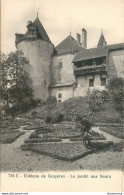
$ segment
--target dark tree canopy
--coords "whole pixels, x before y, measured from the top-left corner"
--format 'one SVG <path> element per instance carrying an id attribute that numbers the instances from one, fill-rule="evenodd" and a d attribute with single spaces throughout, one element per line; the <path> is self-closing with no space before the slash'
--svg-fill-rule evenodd
<path id="1" fill-rule="evenodd" d="M 2 89 L 2 100 L 3 104 L 6 104 L 8 110 L 10 111 L 10 103 L 12 107 L 17 107 L 18 110 L 22 109 L 22 108 L 25 103 L 25 101 L 30 102 L 33 98 L 33 91 L 31 86 L 32 82 L 32 81 L 29 75 L 30 67 L 30 65 L 27 59 L 24 57 L 23 56 L 21 52 L 15 51 L 17 52 L 12 52 L 8 55 L 1 54 L 1 71 Z"/>
<path id="2" fill-rule="evenodd" d="M 122 101 L 124 98 L 123 94 L 124 96 L 124 78 L 120 77 L 112 77 L 108 82 L 107 88 L 109 91 L 111 95 L 111 98 L 117 103 L 123 102 Z"/>

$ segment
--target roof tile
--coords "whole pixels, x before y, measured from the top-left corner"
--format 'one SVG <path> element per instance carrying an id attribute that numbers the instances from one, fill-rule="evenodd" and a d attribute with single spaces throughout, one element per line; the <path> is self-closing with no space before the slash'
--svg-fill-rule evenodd
<path id="1" fill-rule="evenodd" d="M 101 47 L 94 48 L 88 49 L 83 49 L 79 51 L 75 57 L 74 56 L 73 62 L 75 62 L 91 59 L 101 57 L 107 56 L 109 51 L 119 49 L 124 49 L 124 43 L 120 43 L 118 44 L 108 45 Z"/>
<path id="2" fill-rule="evenodd" d="M 57 50 L 57 54 L 62 55 L 60 54 L 70 53 L 77 52 L 83 48 L 79 45 L 78 44 L 74 38 L 70 35 L 64 39 L 59 45 L 57 45 L 55 49 Z"/>

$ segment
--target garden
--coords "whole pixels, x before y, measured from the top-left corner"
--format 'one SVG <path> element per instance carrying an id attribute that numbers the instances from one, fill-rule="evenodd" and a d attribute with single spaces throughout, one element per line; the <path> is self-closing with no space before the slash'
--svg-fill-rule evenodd
<path id="1" fill-rule="evenodd" d="M 16 131 L 12 131 L 4 133 L 1 133 L 1 138 L 0 139 L 1 143 L 7 144 L 8 142 L 8 144 L 13 142 L 19 137 L 25 133 L 23 132 L 21 132 L 17 130 Z"/>
<path id="2" fill-rule="evenodd" d="M 38 127 L 30 136 L 21 147 L 24 150 L 30 150 L 34 152 L 36 152 L 43 155 L 47 155 L 55 158 L 67 161 L 73 161 L 77 159 L 82 158 L 87 155 L 92 153 L 99 149 L 91 140 L 91 146 L 93 147 L 87 147 L 84 142 L 84 136 L 82 136 L 82 133 L 80 128 L 76 128 L 78 127 L 76 123 L 72 122 L 66 122 L 68 121 L 57 124 L 48 124 L 41 127 Z M 98 147 L 102 143 L 100 150 L 103 146 L 104 145 L 108 147 L 109 146 L 113 144 L 111 143 L 106 142 L 106 138 L 103 135 L 96 132 L 92 130 L 90 130 L 90 125 L 86 131 L 90 131 L 91 137 L 92 135 L 92 140 L 96 140 L 98 142 L 97 145 Z M 108 145 L 105 144 L 107 143 Z"/>

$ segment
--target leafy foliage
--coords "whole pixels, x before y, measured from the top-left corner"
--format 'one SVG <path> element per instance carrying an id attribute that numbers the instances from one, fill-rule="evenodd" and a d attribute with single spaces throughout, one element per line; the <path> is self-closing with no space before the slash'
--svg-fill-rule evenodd
<path id="1" fill-rule="evenodd" d="M 55 96 L 51 96 L 50 98 L 49 96 L 46 102 L 46 103 L 50 104 L 48 103 L 52 104 L 57 102 L 57 100 Z"/>
<path id="2" fill-rule="evenodd" d="M 91 127 L 93 126 L 93 122 L 90 120 L 92 119 L 90 119 L 86 116 L 81 116 L 77 115 L 76 120 L 76 127 L 81 130 L 82 133 L 90 131 Z"/>
<path id="3" fill-rule="evenodd" d="M 63 121 L 64 117 L 64 115 L 60 113 L 53 113 L 55 114 L 47 115 L 45 121 L 47 123 L 51 123 L 51 124 L 55 123 L 59 123 Z"/>
<path id="4" fill-rule="evenodd" d="M 91 113 L 93 111 L 100 111 L 102 107 L 102 105 L 104 102 L 104 100 L 102 92 L 99 90 L 95 90 L 95 89 L 91 91 L 88 91 L 87 94 L 87 98 L 89 105 Z"/>
<path id="5" fill-rule="evenodd" d="M 119 111 L 120 115 L 120 118 L 123 118 L 124 102 L 124 78 L 122 77 L 112 77 L 108 82 L 107 88 L 110 94 L 112 101 L 113 99 L 116 104 L 116 110 Z"/>
<path id="6" fill-rule="evenodd" d="M 117 103 L 118 103 L 122 102 L 124 93 L 123 91 L 124 85 L 124 78 L 120 77 L 112 77 L 108 82 L 107 88 L 109 91 L 111 95 L 111 98 Z"/>
<path id="7" fill-rule="evenodd" d="M 29 105 L 33 104 L 32 103 L 33 97 L 33 91 L 31 86 L 32 82 L 32 81 L 29 75 L 30 67 L 30 65 L 27 59 L 24 57 L 23 56 L 21 52 L 15 51 L 17 52 L 12 52 L 8 55 L 1 54 L 1 68 L 2 88 L 2 98 L 3 104 L 6 104 L 8 109 L 8 112 L 13 113 L 17 111 L 18 110 L 25 111 L 23 110 L 29 109 Z M 10 110 L 10 105 L 12 105 L 11 108 Z"/>

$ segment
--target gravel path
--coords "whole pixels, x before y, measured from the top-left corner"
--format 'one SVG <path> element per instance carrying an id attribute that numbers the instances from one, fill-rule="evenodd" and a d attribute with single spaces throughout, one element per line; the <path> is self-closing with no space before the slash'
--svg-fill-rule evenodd
<path id="1" fill-rule="evenodd" d="M 1 144 L 1 153 L 2 159 L 1 170 L 5 172 L 7 171 L 11 172 L 12 171 L 17 171 L 15 172 L 22 171 L 50 171 L 48 170 L 55 171 L 66 171 L 81 170 L 85 169 L 90 170 L 105 170 L 122 169 L 123 163 L 123 153 L 120 151 L 116 151 L 116 152 L 112 150 L 95 153 L 87 156 L 81 159 L 75 161 L 71 163 L 72 162 L 67 162 L 52 158 L 48 156 L 44 156 L 30 151 L 23 151 L 19 148 L 24 142 L 24 140 L 28 138 L 33 131 L 27 131 L 26 129 L 25 134 L 24 134 L 17 139 L 14 143 L 8 144 Z M 23 127 L 19 130 L 23 131 Z"/>

